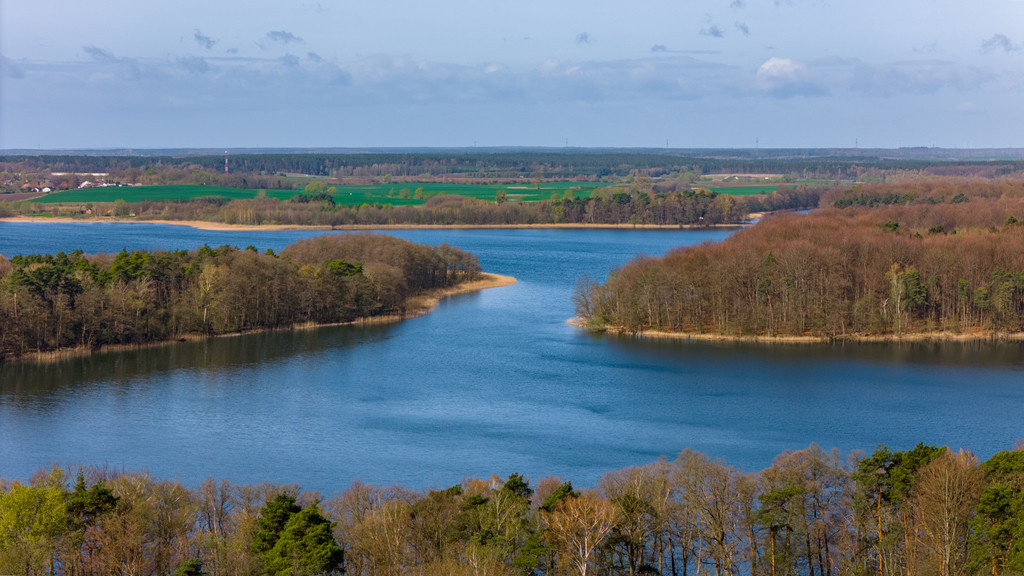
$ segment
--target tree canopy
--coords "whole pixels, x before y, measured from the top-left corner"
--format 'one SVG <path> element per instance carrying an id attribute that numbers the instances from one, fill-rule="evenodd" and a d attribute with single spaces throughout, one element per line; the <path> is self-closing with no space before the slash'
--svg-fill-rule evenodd
<path id="1" fill-rule="evenodd" d="M 476 278 L 481 270 L 475 256 L 450 246 L 423 246 L 389 236 L 369 234 L 337 234 L 301 241 L 277 253 L 224 246 L 213 248 L 206 246 L 190 251 L 123 251 L 117 254 L 88 256 L 79 251 L 49 255 L 19 255 L 8 260 L 0 256 L 0 361 L 30 353 L 77 347 L 91 348 L 109 344 L 138 344 L 176 339 L 189 335 L 211 335 L 311 323 L 320 324 L 345 322 L 364 317 L 408 314 L 412 297 L 432 289 L 449 287 Z"/>
<path id="2" fill-rule="evenodd" d="M 291 575 L 345 574 L 355 576 L 470 574 L 557 576 L 569 574 L 748 574 L 755 576 L 854 574 L 1012 575 L 1020 573 L 1024 558 L 1020 535 L 1024 493 L 1024 451 L 1001 451 L 982 463 L 970 453 L 922 444 L 904 451 L 879 445 L 872 454 L 843 454 L 815 446 L 782 452 L 767 468 L 749 474 L 693 450 L 683 450 L 677 457 L 607 472 L 588 490 L 574 490 L 570 481 L 550 476 L 534 482 L 520 474 L 468 480 L 446 489 L 417 491 L 398 486 L 372 486 L 357 482 L 325 501 L 290 484 L 239 485 L 210 479 L 193 488 L 140 473 L 92 467 L 36 473 L 28 483 L 0 479 L 0 572 L 31 575 Z"/>
<path id="3" fill-rule="evenodd" d="M 932 333 L 989 335 L 1024 331 L 1024 228 L 1017 223 L 1024 215 L 1024 190 L 1014 183 L 964 189 L 935 187 L 929 190 L 908 190 L 908 186 L 853 190 L 841 198 L 900 198 L 899 202 L 851 204 L 806 213 L 771 216 L 715 245 L 704 245 L 672 251 L 663 258 L 641 258 L 613 272 L 604 285 L 584 284 L 577 295 L 578 314 L 594 325 L 605 325 L 631 332 L 646 330 L 738 336 L 810 336 L 833 339 Z M 963 194 L 970 202 L 957 200 Z"/>

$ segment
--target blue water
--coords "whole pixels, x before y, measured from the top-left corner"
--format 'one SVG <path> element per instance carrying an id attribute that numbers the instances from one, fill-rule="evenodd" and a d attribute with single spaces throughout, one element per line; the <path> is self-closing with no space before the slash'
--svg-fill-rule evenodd
<path id="1" fill-rule="evenodd" d="M 407 230 L 392 234 L 426 244 L 449 243 L 477 253 L 484 270 L 517 277 L 517 285 L 450 298 L 431 314 L 390 326 L 348 327 L 225 338 L 73 360 L 56 364 L 0 366 L 0 477 L 25 478 L 46 465 L 80 462 L 138 469 L 193 484 L 208 476 L 242 482 L 294 482 L 326 494 L 346 488 L 353 480 L 418 488 L 447 486 L 468 478 L 520 472 L 535 480 L 553 474 L 584 486 L 594 484 L 602 473 L 693 448 L 749 471 L 767 467 L 776 454 L 815 442 L 826 448 L 873 450 L 878 443 L 902 450 L 921 442 L 970 449 L 984 459 L 1024 438 L 1024 351 L 1019 344 L 819 345 L 770 346 L 647 341 L 587 334 L 564 323 L 572 314 L 571 292 L 584 272 L 597 279 L 639 254 L 660 255 L 672 247 L 724 239 L 730 231 L 539 230 Z M 0 254 L 83 250 L 91 252 L 141 248 L 194 248 L 204 243 L 280 249 L 295 240 L 324 232 L 209 232 L 184 227 L 143 224 L 0 224 Z"/>

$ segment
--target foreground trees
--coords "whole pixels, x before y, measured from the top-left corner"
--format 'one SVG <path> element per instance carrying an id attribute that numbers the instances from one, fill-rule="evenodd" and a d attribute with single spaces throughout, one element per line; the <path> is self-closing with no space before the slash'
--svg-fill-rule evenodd
<path id="1" fill-rule="evenodd" d="M 80 250 L 70 254 L 17 256 L 9 260 L 0 257 L 0 361 L 33 352 L 43 352 L 72 347 L 93 347 L 109 344 L 137 344 L 178 338 L 191 334 L 216 334 L 288 326 L 299 323 L 337 323 L 370 316 L 407 314 L 415 296 L 431 289 L 448 287 L 476 278 L 480 271 L 475 256 L 446 245 L 429 247 L 382 235 L 358 234 L 321 236 L 288 246 L 278 255 L 224 246 L 214 249 L 205 246 L 193 251 L 123 251 L 116 255 L 85 256 Z"/>
<path id="2" fill-rule="evenodd" d="M 750 475 L 688 449 L 676 458 L 607 473 L 593 490 L 578 491 L 562 479 L 544 478 L 533 487 L 522 475 L 467 480 L 448 489 L 422 492 L 357 483 L 325 502 L 293 485 L 266 484 L 247 486 L 209 480 L 194 488 L 136 473 L 84 467 L 71 473 L 58 468 L 36 474 L 27 484 L 0 480 L 0 572 L 37 575 L 281 575 L 344 574 L 364 576 L 421 575 L 734 575 L 774 576 L 1019 574 L 1024 563 L 1020 529 L 1024 504 L 1024 450 L 1001 452 L 980 465 L 971 453 L 921 445 L 903 452 L 880 446 L 870 455 L 843 456 L 814 446 L 780 454 L 769 468 Z"/>

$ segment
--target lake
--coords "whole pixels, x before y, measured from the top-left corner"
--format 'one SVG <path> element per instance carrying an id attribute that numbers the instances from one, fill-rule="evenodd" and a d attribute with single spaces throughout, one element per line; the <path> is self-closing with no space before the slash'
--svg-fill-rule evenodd
<path id="1" fill-rule="evenodd" d="M 769 345 L 653 341 L 586 333 L 564 323 L 574 314 L 570 295 L 583 273 L 602 281 L 609 270 L 640 254 L 660 255 L 673 247 L 725 239 L 732 231 L 548 230 L 510 230 L 403 230 L 389 233 L 417 242 L 455 245 L 477 254 L 485 271 L 516 276 L 516 285 L 449 298 L 427 316 L 385 326 L 342 327 L 219 338 L 52 363 L 0 365 L 0 477 L 25 479 L 42 466 L 77 462 L 140 470 L 193 485 L 210 476 L 242 483 L 295 482 L 326 494 L 345 489 L 355 480 L 414 488 L 445 487 L 469 478 L 520 472 L 534 480 L 555 474 L 582 486 L 593 485 L 604 472 L 674 456 L 687 446 L 751 472 L 765 467 L 784 449 L 801 449 L 814 442 L 827 449 L 872 451 L 878 443 L 905 450 L 920 442 L 966 448 L 985 458 L 1024 437 L 1024 348 L 1016 343 Z M 158 224 L 0 224 L 0 253 L 7 255 L 81 249 L 91 253 L 143 248 L 190 249 L 206 243 L 279 249 L 296 240 L 325 232 L 215 232 Z"/>

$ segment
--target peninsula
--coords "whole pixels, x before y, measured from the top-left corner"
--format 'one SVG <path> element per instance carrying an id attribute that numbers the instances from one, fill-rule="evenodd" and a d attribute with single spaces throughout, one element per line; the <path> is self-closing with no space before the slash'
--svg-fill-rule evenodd
<path id="1" fill-rule="evenodd" d="M 88 256 L 80 252 L 0 258 L 0 362 L 26 358 L 86 352 L 106 347 L 133 346 L 261 330 L 365 322 L 387 322 L 426 313 L 444 296 L 514 283 L 515 278 L 482 273 L 475 255 L 447 245 L 431 247 L 384 235 L 364 233 L 320 236 L 290 245 L 278 253 L 225 246 L 214 248 L 205 245 L 193 251 L 132 251 Z"/>
<path id="2" fill-rule="evenodd" d="M 860 186 L 834 191 L 823 197 L 822 208 L 811 213 L 771 216 L 717 244 L 678 249 L 661 258 L 641 258 L 613 272 L 603 285 L 583 280 L 574 296 L 579 324 L 595 329 L 665 337 L 782 341 L 968 339 L 1021 339 L 1024 321 L 1024 188 L 1012 181 L 968 184 L 915 184 Z"/>

